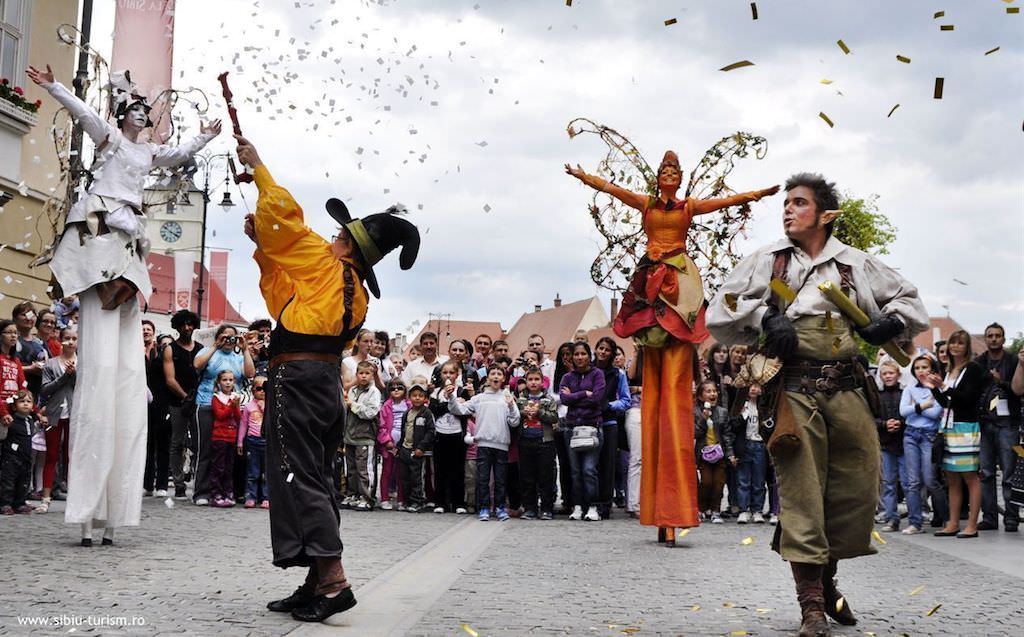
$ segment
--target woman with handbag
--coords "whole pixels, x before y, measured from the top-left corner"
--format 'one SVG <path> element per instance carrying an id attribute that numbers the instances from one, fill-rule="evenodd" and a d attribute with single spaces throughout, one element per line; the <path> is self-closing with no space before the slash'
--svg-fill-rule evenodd
<path id="1" fill-rule="evenodd" d="M 601 520 L 595 503 L 598 497 L 598 465 L 602 443 L 601 416 L 604 403 L 605 380 L 603 372 L 591 365 L 592 356 L 590 346 L 584 342 L 574 343 L 572 354 L 573 370 L 562 377 L 558 394 L 562 404 L 569 408 L 563 421 L 569 440 L 569 459 L 573 480 L 573 496 L 574 508 L 568 519 L 595 521 Z M 586 514 L 582 514 L 585 506 Z"/>
<path id="2" fill-rule="evenodd" d="M 717 404 L 719 396 L 716 382 L 712 380 L 705 380 L 698 387 L 694 410 L 695 453 L 700 482 L 698 490 L 698 507 L 703 518 L 714 524 L 722 524 L 723 520 L 720 513 L 720 508 L 726 480 L 726 462 L 735 467 L 738 462 L 733 449 L 734 435 L 729 419 L 728 411 Z"/>

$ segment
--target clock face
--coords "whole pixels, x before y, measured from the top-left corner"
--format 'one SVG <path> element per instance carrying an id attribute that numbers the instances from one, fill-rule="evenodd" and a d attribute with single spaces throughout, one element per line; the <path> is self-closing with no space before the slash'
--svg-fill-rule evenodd
<path id="1" fill-rule="evenodd" d="M 160 235 L 163 240 L 168 243 L 173 243 L 179 240 L 182 235 L 182 227 L 177 221 L 167 221 L 162 224 L 160 228 Z"/>

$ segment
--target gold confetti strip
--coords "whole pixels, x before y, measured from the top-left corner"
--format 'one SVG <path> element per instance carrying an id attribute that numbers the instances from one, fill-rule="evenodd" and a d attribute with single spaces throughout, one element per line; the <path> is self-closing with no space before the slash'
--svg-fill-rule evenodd
<path id="1" fill-rule="evenodd" d="M 937 19 L 941 17 L 945 16 L 945 11 L 938 11 L 934 13 L 933 18 L 933 19 Z"/>
<path id="2" fill-rule="evenodd" d="M 916 588 L 912 590 L 909 594 L 911 596 L 917 595 L 925 589 L 925 585 L 921 585 Z"/>
<path id="3" fill-rule="evenodd" d="M 566 5 L 567 7 L 571 7 L 572 5 L 572 0 L 566 0 Z"/>
<path id="4" fill-rule="evenodd" d="M 672 18 L 664 21 L 664 26 L 669 26 L 673 25 L 677 23 L 677 19 L 676 18 Z"/>
<path id="5" fill-rule="evenodd" d="M 755 64 L 747 60 L 744 60 L 728 65 L 718 70 L 725 72 L 731 71 L 736 69 L 754 65 Z"/>
<path id="6" fill-rule="evenodd" d="M 730 601 L 725 601 L 727 602 L 723 602 L 722 606 L 725 608 L 733 608 L 737 605 L 735 603 Z"/>
<path id="7" fill-rule="evenodd" d="M 892 107 L 887 116 L 887 118 L 891 117 L 892 114 L 899 108 L 900 104 L 898 102 L 896 105 Z"/>
<path id="8" fill-rule="evenodd" d="M 1000 50 L 1000 46 L 997 46 L 985 52 L 984 55 L 989 55 L 996 52 Z"/>
<path id="9" fill-rule="evenodd" d="M 824 85 L 829 85 L 833 83 L 833 81 L 829 79 L 824 79 L 820 80 L 820 83 Z"/>
<path id="10" fill-rule="evenodd" d="M 875 531 L 872 531 L 872 536 L 878 543 L 883 545 L 887 544 L 887 543 L 876 529 Z"/>
<path id="11" fill-rule="evenodd" d="M 687 535 L 690 531 L 690 529 L 686 528 L 688 529 L 683 529 L 677 533 L 676 538 L 678 539 L 676 540 L 681 539 Z"/>
<path id="12" fill-rule="evenodd" d="M 748 536 L 741 540 L 741 544 L 744 545 L 750 545 L 754 543 L 754 539 L 752 536 Z"/>
<path id="13" fill-rule="evenodd" d="M 757 608 L 756 611 L 758 613 L 764 614 L 772 612 L 773 609 L 763 608 Z"/>
<path id="14" fill-rule="evenodd" d="M 840 597 L 835 603 L 835 608 L 837 613 L 841 613 L 845 605 L 845 597 Z"/>
<path id="15" fill-rule="evenodd" d="M 848 47 L 842 39 L 841 39 L 837 41 L 837 44 L 844 53 L 844 54 L 848 54 L 850 53 L 850 49 Z"/>
<path id="16" fill-rule="evenodd" d="M 702 607 L 698 604 L 694 604 L 691 608 L 692 613 L 693 612 L 696 612 L 700 610 L 701 608 Z"/>
<path id="17" fill-rule="evenodd" d="M 472 637 L 479 637 L 478 632 L 471 628 L 467 623 L 462 624 L 462 629 Z"/>
<path id="18" fill-rule="evenodd" d="M 911 63 L 911 59 L 907 57 L 897 54 L 896 59 L 900 62 L 907 64 Z"/>
<path id="19" fill-rule="evenodd" d="M 634 634 L 640 632 L 641 629 L 638 627 L 627 627 L 620 631 L 624 634 Z"/>
<path id="20" fill-rule="evenodd" d="M 830 128 L 834 128 L 834 124 L 832 120 L 823 112 L 819 112 L 819 117 L 827 123 Z"/>
<path id="21" fill-rule="evenodd" d="M 940 27 L 940 31 L 951 31 L 955 30 L 955 25 L 941 25 Z"/>
<path id="22" fill-rule="evenodd" d="M 755 2 L 751 2 L 752 19 L 754 20 L 758 20 L 758 12 L 757 7 Z"/>
<path id="23" fill-rule="evenodd" d="M 942 606 L 942 604 L 941 603 L 936 605 L 927 612 L 925 616 L 929 617 L 935 614 Z"/>
<path id="24" fill-rule="evenodd" d="M 747 631 L 741 630 L 733 630 L 735 631 L 731 631 L 730 635 L 732 636 L 741 637 L 745 636 L 749 634 Z"/>
<path id="25" fill-rule="evenodd" d="M 770 281 L 769 286 L 772 291 L 788 303 L 792 303 L 796 298 L 796 292 L 780 279 L 776 278 Z"/>
<path id="26" fill-rule="evenodd" d="M 940 77 L 935 78 L 934 92 L 933 99 L 942 99 L 943 94 L 944 82 L 944 78 Z"/>
<path id="27" fill-rule="evenodd" d="M 1009 14 L 1019 14 L 1020 12 L 1020 8 L 1018 7 L 1007 7 L 1006 9 L 1006 13 Z"/>

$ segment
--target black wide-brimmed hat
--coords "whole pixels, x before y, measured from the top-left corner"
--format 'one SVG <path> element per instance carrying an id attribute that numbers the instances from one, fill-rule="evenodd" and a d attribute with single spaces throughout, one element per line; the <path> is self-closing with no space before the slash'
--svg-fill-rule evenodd
<path id="1" fill-rule="evenodd" d="M 415 225 L 400 216 L 405 212 L 404 207 L 396 205 L 381 213 L 373 214 L 363 218 L 352 218 L 345 204 L 337 198 L 331 198 L 326 203 L 326 208 L 329 214 L 350 233 L 365 265 L 363 277 L 368 289 L 376 298 L 380 298 L 380 290 L 373 268 L 384 256 L 400 246 L 399 264 L 402 270 L 410 270 L 416 259 L 420 243 L 420 235 Z"/>

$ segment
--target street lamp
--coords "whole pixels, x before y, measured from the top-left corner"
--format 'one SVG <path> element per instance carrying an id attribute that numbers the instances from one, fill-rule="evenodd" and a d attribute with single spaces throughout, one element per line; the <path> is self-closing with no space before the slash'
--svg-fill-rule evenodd
<path id="1" fill-rule="evenodd" d="M 211 173 L 213 169 L 213 160 L 217 158 L 224 158 L 231 159 L 231 153 L 222 153 L 209 155 L 195 155 L 196 168 L 203 167 L 203 187 L 200 192 L 203 199 L 203 208 L 201 232 L 200 261 L 200 266 L 197 293 L 197 314 L 202 322 L 202 311 L 203 299 L 205 291 L 204 286 L 205 281 L 204 270 L 206 238 L 207 214 L 212 192 L 209 186 Z M 231 177 L 230 166 L 225 163 L 225 191 L 219 205 L 226 211 L 235 205 L 231 198 L 229 190 Z M 183 193 L 183 204 L 188 193 Z"/>

